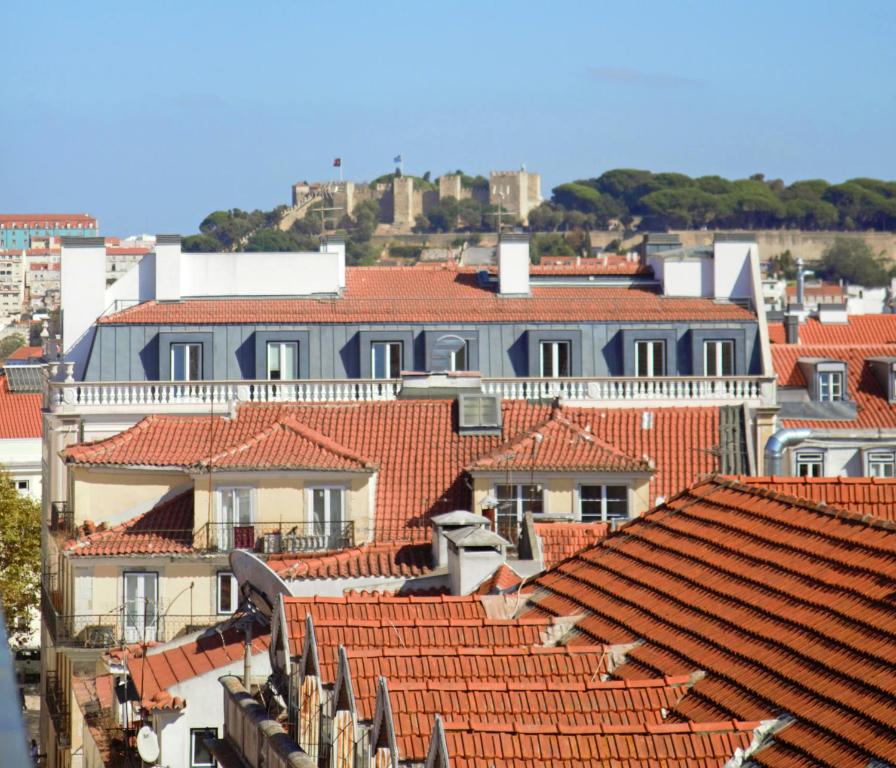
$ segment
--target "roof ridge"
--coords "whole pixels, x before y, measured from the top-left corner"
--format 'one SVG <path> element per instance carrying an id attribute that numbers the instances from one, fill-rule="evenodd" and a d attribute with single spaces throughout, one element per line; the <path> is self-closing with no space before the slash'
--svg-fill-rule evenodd
<path id="1" fill-rule="evenodd" d="M 734 719 L 712 722 L 697 722 L 693 721 L 653 723 L 615 723 L 591 722 L 583 724 L 567 724 L 540 721 L 518 722 L 511 723 L 470 719 L 451 720 L 443 718 L 442 723 L 446 731 L 491 732 L 512 733 L 518 735 L 570 736 L 579 735 L 613 735 L 622 734 L 651 736 L 669 734 L 692 734 L 733 733 L 753 730 L 761 725 L 761 721 L 742 721 Z"/>

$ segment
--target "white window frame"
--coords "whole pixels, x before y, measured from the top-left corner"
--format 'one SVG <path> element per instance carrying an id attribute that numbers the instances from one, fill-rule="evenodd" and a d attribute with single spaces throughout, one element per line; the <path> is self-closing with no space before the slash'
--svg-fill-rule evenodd
<path id="1" fill-rule="evenodd" d="M 505 482 L 495 481 L 491 489 L 493 499 L 500 499 L 497 488 L 501 486 L 509 486 L 513 488 L 513 496 L 514 508 L 508 512 L 502 511 L 499 505 L 495 510 L 495 524 L 500 533 L 502 521 L 511 521 L 515 520 L 518 534 L 524 519 L 524 502 L 527 498 L 522 492 L 522 487 L 534 486 L 540 490 L 541 500 L 541 513 L 546 513 L 546 484 L 539 482 Z"/>
<path id="2" fill-rule="evenodd" d="M 336 519 L 333 514 L 332 503 L 332 492 L 340 491 L 340 503 L 338 519 L 343 525 L 347 522 L 347 497 L 348 489 L 345 485 L 331 484 L 316 484 L 307 488 L 307 507 L 306 522 L 309 526 L 316 525 L 314 502 L 315 492 L 320 491 L 325 492 L 325 504 L 323 524 L 324 528 L 323 535 L 334 535 L 333 524 Z"/>
<path id="3" fill-rule="evenodd" d="M 843 371 L 822 371 L 817 374 L 818 394 L 818 398 L 819 402 L 836 402 L 844 400 Z"/>
<path id="4" fill-rule="evenodd" d="M 794 459 L 794 473 L 797 476 L 814 477 L 825 477 L 825 455 L 823 451 L 819 450 L 803 450 L 796 452 Z M 819 474 L 802 472 L 802 467 L 819 466 Z"/>
<path id="5" fill-rule="evenodd" d="M 233 529 L 237 527 L 245 527 L 254 526 L 256 521 L 256 509 L 255 488 L 247 485 L 225 485 L 216 489 L 218 534 L 218 547 L 227 551 L 234 549 L 235 543 Z M 232 504 L 231 509 L 236 511 L 235 519 L 227 520 L 224 515 L 225 507 L 224 500 L 226 494 L 233 494 L 242 491 L 248 491 L 248 521 L 239 520 L 241 510 Z"/>
<path id="6" fill-rule="evenodd" d="M 703 344 L 704 368 L 704 376 L 713 377 L 733 376 L 735 367 L 734 357 L 735 351 L 734 341 L 730 339 L 713 339 L 711 340 L 705 340 Z M 723 349 L 730 350 L 729 358 L 730 362 L 730 371 L 726 373 L 723 370 L 724 357 Z M 710 371 L 709 358 L 710 347 L 714 350 L 715 362 L 715 369 Z"/>
<path id="7" fill-rule="evenodd" d="M 122 573 L 123 617 L 124 638 L 126 643 L 143 642 L 154 642 L 157 638 L 157 634 L 160 616 L 160 582 L 159 573 L 155 571 L 126 570 Z M 129 611 L 128 586 L 129 579 L 136 579 L 139 587 L 135 596 L 135 603 Z M 146 596 L 147 592 L 147 585 L 150 581 L 153 585 L 154 600 L 148 600 Z M 134 623 L 129 625 L 129 617 L 134 619 Z M 148 610 L 151 604 L 153 610 Z"/>
<path id="8" fill-rule="evenodd" d="M 19 492 L 30 492 L 30 480 L 26 479 L 18 479 L 14 481 L 16 488 Z"/>
<path id="9" fill-rule="evenodd" d="M 208 727 L 190 728 L 189 753 L 189 764 L 190 768 L 212 768 L 218 765 L 213 755 L 210 763 L 200 763 L 195 761 L 196 736 L 204 737 L 207 733 L 214 733 L 216 737 L 218 733 L 217 727 L 207 726 Z"/>
<path id="10" fill-rule="evenodd" d="M 631 490 L 630 486 L 623 482 L 607 480 L 609 481 L 582 482 L 577 487 L 577 513 L 579 522 L 610 522 L 614 520 L 626 520 L 631 519 Z M 596 487 L 601 489 L 601 496 L 600 500 L 601 510 L 601 514 L 599 519 L 585 520 L 583 516 L 583 500 L 582 489 L 585 487 Z M 619 487 L 625 489 L 626 514 L 624 517 L 609 517 L 607 511 L 607 489 L 610 487 Z"/>
<path id="11" fill-rule="evenodd" d="M 299 343 L 296 341 L 267 341 L 265 349 L 265 355 L 266 375 L 268 380 L 293 380 L 298 379 L 299 358 Z M 285 366 L 285 354 L 287 346 L 293 348 L 293 369 L 290 373 L 292 375 L 282 376 Z M 280 374 L 277 379 L 272 378 L 271 358 L 270 357 L 272 347 L 277 348 L 277 354 Z"/>
<path id="12" fill-rule="evenodd" d="M 228 571 L 218 571 L 216 577 L 216 613 L 223 615 L 229 615 L 233 614 L 239 604 L 239 594 L 238 583 L 233 573 Z M 222 605 L 222 581 L 229 580 L 230 585 L 231 607 L 226 607 Z"/>
<path id="13" fill-rule="evenodd" d="M 469 371 L 469 340 L 463 339 L 463 345 L 458 349 L 450 352 L 448 358 L 449 362 L 448 367 L 448 371 L 453 372 Z M 462 365 L 458 365 L 458 355 L 463 355 Z"/>
<path id="14" fill-rule="evenodd" d="M 170 376 L 172 381 L 197 381 L 202 380 L 202 373 L 203 359 L 202 361 L 203 346 L 201 342 L 172 342 L 169 349 L 170 363 Z M 182 379 L 175 379 L 175 355 L 180 350 L 184 350 L 184 369 L 185 377 Z M 191 359 L 195 354 L 197 362 L 196 368 L 198 375 L 195 379 L 190 377 Z"/>
<path id="15" fill-rule="evenodd" d="M 572 343 L 567 340 L 559 339 L 561 340 L 543 340 L 539 342 L 539 370 L 541 378 L 559 378 L 571 376 L 572 364 Z M 566 372 L 560 371 L 560 351 L 561 347 L 566 347 Z M 549 357 L 545 354 L 548 349 L 551 351 Z M 548 365 L 546 368 L 546 361 Z"/>
<path id="16" fill-rule="evenodd" d="M 870 477 L 891 478 L 896 477 L 896 453 L 893 451 L 879 450 L 870 450 L 865 453 L 866 475 Z M 889 473 L 885 470 L 889 468 Z M 879 471 L 883 468 L 883 472 Z"/>
<path id="17" fill-rule="evenodd" d="M 668 360 L 665 339 L 646 339 L 642 340 L 635 340 L 635 377 L 648 377 L 665 376 Z M 646 345 L 648 350 L 647 359 L 647 371 L 640 371 L 641 361 L 641 356 L 639 351 L 642 345 Z M 661 350 L 662 358 L 662 370 L 657 372 L 656 367 L 656 350 Z"/>
<path id="18" fill-rule="evenodd" d="M 371 341 L 370 346 L 370 374 L 372 379 L 395 379 L 400 378 L 404 351 L 404 342 L 400 340 L 385 340 L 381 341 Z M 376 352 L 378 348 L 385 348 L 387 352 L 385 359 L 385 376 L 377 376 L 376 371 Z M 398 370 L 393 372 L 391 362 L 392 357 L 391 350 L 395 345 L 398 349 Z"/>

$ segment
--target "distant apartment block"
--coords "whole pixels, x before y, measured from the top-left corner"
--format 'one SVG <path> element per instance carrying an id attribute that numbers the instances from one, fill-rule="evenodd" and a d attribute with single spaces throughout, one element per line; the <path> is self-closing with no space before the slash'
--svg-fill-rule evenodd
<path id="1" fill-rule="evenodd" d="M 32 247 L 32 238 L 73 236 L 96 237 L 99 233 L 99 225 L 95 218 L 87 214 L 0 214 L 0 249 L 19 249 Z"/>

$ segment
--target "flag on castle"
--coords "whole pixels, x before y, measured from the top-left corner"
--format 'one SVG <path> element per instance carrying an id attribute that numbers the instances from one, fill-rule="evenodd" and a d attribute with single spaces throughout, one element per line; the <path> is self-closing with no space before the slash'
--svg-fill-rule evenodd
<path id="1" fill-rule="evenodd" d="M 401 163 L 402 161 L 402 156 L 403 155 L 399 154 L 393 158 L 393 162 L 397 163 Z"/>
<path id="2" fill-rule="evenodd" d="M 336 157 L 333 161 L 333 167 L 341 167 L 342 163 L 342 158 L 340 157 Z"/>

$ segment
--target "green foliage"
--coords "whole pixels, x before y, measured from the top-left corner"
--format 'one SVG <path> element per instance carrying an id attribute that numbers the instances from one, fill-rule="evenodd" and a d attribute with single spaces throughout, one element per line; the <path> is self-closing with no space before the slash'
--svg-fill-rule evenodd
<path id="1" fill-rule="evenodd" d="M 405 244 L 390 243 L 388 249 L 390 257 L 416 261 L 418 260 L 422 251 L 422 246 Z"/>
<path id="2" fill-rule="evenodd" d="M 37 501 L 19 494 L 8 474 L 0 469 L 0 597 L 5 615 L 7 632 L 11 640 L 28 633 L 27 628 L 34 613 L 37 609 L 40 589 L 40 506 Z"/>
<path id="3" fill-rule="evenodd" d="M 285 252 L 299 250 L 298 244 L 294 235 L 289 232 L 284 232 L 278 229 L 262 229 L 252 234 L 249 238 L 245 247 L 245 251 L 250 252 Z"/>
<path id="4" fill-rule="evenodd" d="M 852 284 L 868 287 L 884 286 L 888 284 L 892 273 L 892 269 L 882 255 L 875 255 L 867 243 L 859 238 L 838 237 L 824 252 L 822 256 L 823 273 L 825 278 L 831 280 L 842 279 Z"/>
<path id="5" fill-rule="evenodd" d="M 534 263 L 539 263 L 544 256 L 576 256 L 576 251 L 563 235 L 555 234 L 541 234 L 535 236 L 532 240 L 532 245 L 531 252 Z"/>
<path id="6" fill-rule="evenodd" d="M 769 258 L 767 267 L 769 276 L 780 278 L 787 280 L 794 280 L 797 275 L 797 268 L 796 261 L 789 249 Z"/>
<path id="7" fill-rule="evenodd" d="M 596 224 L 603 227 L 609 218 L 616 218 L 628 225 L 636 215 L 646 217 L 652 225 L 674 228 L 702 227 L 747 229 L 784 227 L 814 230 L 825 229 L 859 229 L 896 230 L 896 182 L 857 178 L 835 186 L 819 179 L 802 180 L 787 185 L 780 179 L 768 179 L 760 172 L 746 179 L 730 180 L 717 176 L 690 177 L 677 173 L 661 173 L 632 169 L 614 169 L 592 179 L 583 179 L 558 186 L 553 190 L 552 207 L 540 207 L 530 215 L 530 227 L 537 231 L 555 231 L 569 225 L 565 215 L 573 210 L 594 216 Z"/>
<path id="8" fill-rule="evenodd" d="M 0 339 L 0 360 L 5 360 L 17 349 L 25 345 L 27 340 L 21 334 L 15 333 Z"/>
<path id="9" fill-rule="evenodd" d="M 220 240 L 213 236 L 208 234 L 199 234 L 183 237 L 181 243 L 182 250 L 186 252 L 197 252 L 201 253 L 216 252 L 222 251 L 224 247 Z"/>

